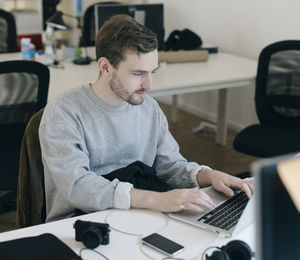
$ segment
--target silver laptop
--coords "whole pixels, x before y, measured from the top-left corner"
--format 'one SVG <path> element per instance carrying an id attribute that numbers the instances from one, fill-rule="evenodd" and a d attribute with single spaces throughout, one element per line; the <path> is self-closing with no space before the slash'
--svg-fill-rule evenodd
<path id="1" fill-rule="evenodd" d="M 236 234 L 243 229 L 253 222 L 255 218 L 255 195 L 253 194 L 249 201 L 244 192 L 237 191 L 234 196 L 235 197 L 230 198 L 220 192 L 216 191 L 213 187 L 205 188 L 205 191 L 211 198 L 215 204 L 216 208 L 212 210 L 207 210 L 201 213 L 197 213 L 190 211 L 186 210 L 176 213 L 168 213 L 169 217 L 194 225 L 198 227 L 211 230 L 215 232 L 221 233 L 225 236 L 231 236 Z M 218 211 L 219 207 L 222 207 L 222 212 Z"/>

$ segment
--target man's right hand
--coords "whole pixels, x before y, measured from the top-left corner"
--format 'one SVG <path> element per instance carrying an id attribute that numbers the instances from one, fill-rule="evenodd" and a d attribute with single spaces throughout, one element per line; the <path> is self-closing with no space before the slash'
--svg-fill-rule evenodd
<path id="1" fill-rule="evenodd" d="M 131 208 L 146 208 L 162 212 L 175 212 L 180 211 L 184 209 L 199 212 L 201 212 L 205 209 L 213 209 L 215 206 L 210 197 L 203 191 L 197 187 L 193 188 L 185 189 L 175 189 L 170 191 L 164 192 L 156 192 L 143 190 L 133 189 L 131 191 Z"/>

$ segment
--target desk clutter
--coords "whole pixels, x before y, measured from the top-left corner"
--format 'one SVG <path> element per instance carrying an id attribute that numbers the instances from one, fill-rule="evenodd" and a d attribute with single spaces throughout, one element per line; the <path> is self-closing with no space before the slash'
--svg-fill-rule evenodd
<path id="1" fill-rule="evenodd" d="M 42 260 L 40 259 L 49 260 L 77 260 L 81 259 L 81 250 L 78 256 L 72 249 L 56 236 L 50 233 L 44 233 L 40 235 L 27 237 L 5 241 L 0 243 L 0 259 L 13 260 L 19 259 L 26 260 Z M 92 250 L 100 245 L 109 245 L 109 231 L 110 233 L 109 225 L 105 223 L 99 223 L 88 221 L 77 220 L 73 226 L 75 230 L 75 240 L 83 243 L 86 248 Z"/>
<path id="2" fill-rule="evenodd" d="M 208 60 L 209 49 L 199 49 L 202 45 L 202 41 L 201 37 L 194 32 L 188 29 L 182 30 L 175 30 L 171 32 L 167 39 L 165 43 L 165 51 L 159 51 L 159 62 L 175 63 L 186 62 L 203 62 Z"/>
<path id="3" fill-rule="evenodd" d="M 189 251 L 189 245 L 182 246 L 174 241 L 180 241 L 179 237 L 175 237 L 170 234 L 164 235 L 159 234 L 168 224 L 165 216 L 161 213 L 144 210 L 135 209 L 126 211 L 123 210 L 113 211 L 107 217 L 108 222 L 112 224 L 79 220 L 73 221 L 66 225 L 66 228 L 73 226 L 74 232 L 69 242 L 63 242 L 67 239 L 47 232 L 47 231 L 39 235 L 19 238 L 6 241 L 0 243 L 0 259 L 11 260 L 19 259 L 26 260 L 38 260 L 42 259 L 47 260 L 106 259 L 117 259 L 108 257 L 107 252 L 107 247 L 117 250 L 116 245 L 122 241 L 115 241 L 116 237 L 114 234 L 110 244 L 110 231 L 113 230 L 127 235 L 136 236 L 139 249 L 144 256 L 150 259 L 191 259 L 191 256 L 183 255 L 177 256 L 180 252 L 170 253 L 177 250 L 173 246 L 180 246 L 181 251 Z M 192 259 L 213 260 L 251 260 L 254 255 L 251 248 L 245 241 L 239 240 L 232 240 L 224 246 L 208 246 L 202 253 L 197 256 L 193 255 Z M 93 254 L 92 258 L 83 258 L 83 250 L 85 255 Z M 139 219 L 138 227 L 134 227 L 134 222 Z M 129 225 L 125 221 L 134 217 Z M 116 220 L 122 220 L 123 224 L 119 225 Z M 155 235 L 157 238 L 147 241 Z M 156 227 L 152 227 L 153 219 Z M 76 244 L 77 250 L 71 244 Z"/>

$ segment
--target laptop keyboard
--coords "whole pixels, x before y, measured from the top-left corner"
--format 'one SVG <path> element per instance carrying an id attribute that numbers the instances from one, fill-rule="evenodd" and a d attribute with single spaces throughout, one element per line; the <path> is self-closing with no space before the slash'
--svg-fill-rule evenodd
<path id="1" fill-rule="evenodd" d="M 232 197 L 217 207 L 200 218 L 197 220 L 203 223 L 209 224 L 216 227 L 223 229 L 228 230 L 235 225 L 238 221 L 246 205 L 249 200 L 245 192 L 241 191 L 237 193 Z"/>

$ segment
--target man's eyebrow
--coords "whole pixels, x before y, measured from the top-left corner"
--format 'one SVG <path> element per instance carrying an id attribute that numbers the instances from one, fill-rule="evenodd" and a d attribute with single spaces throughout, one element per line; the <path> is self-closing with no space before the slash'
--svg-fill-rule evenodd
<path id="1" fill-rule="evenodd" d="M 131 72 L 143 73 L 147 73 L 149 71 L 141 70 L 135 69 L 137 70 L 131 70 Z"/>
<path id="2" fill-rule="evenodd" d="M 136 69 L 137 70 L 131 70 L 131 72 L 144 73 L 149 73 L 149 71 Z M 153 70 L 150 72 L 152 73 L 158 70 L 159 68 L 159 66 L 157 67 Z"/>

